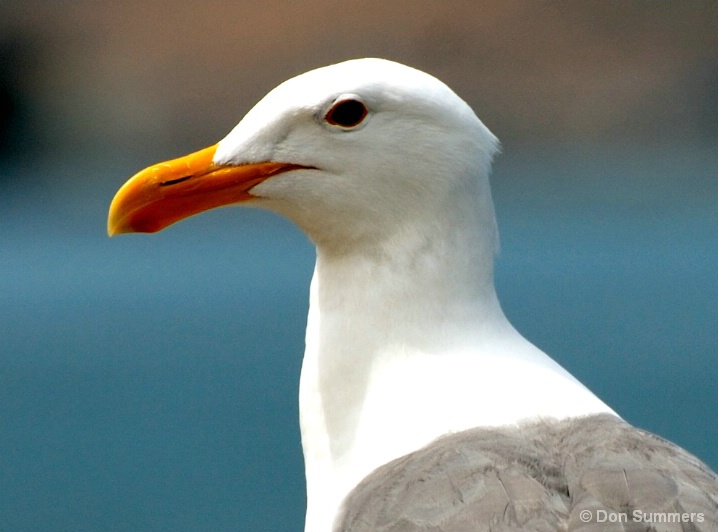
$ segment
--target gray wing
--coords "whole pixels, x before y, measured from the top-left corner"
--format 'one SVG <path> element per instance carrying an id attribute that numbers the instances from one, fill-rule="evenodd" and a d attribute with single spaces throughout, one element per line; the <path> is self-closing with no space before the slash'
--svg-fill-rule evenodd
<path id="1" fill-rule="evenodd" d="M 503 531 L 544 532 L 565 531 L 588 532 L 639 532 L 718 531 L 718 477 L 696 458 L 670 442 L 635 428 L 612 415 L 597 415 L 555 422 L 540 422 L 507 429 L 474 429 L 440 438 L 426 447 L 382 466 L 361 482 L 347 497 L 335 523 L 335 532 L 462 532 Z"/>

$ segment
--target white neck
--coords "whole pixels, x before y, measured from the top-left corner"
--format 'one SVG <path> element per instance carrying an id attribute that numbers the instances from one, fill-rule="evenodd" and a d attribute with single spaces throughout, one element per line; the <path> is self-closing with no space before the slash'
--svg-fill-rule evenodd
<path id="1" fill-rule="evenodd" d="M 308 487 L 307 532 L 328 532 L 343 497 L 364 477 L 380 465 L 419 448 L 443 434 L 479 426 L 505 425 L 536 417 L 564 417 L 612 411 L 555 362 L 519 335 L 506 320 L 495 294 L 493 279 L 494 231 L 476 213 L 476 206 L 467 201 L 467 209 L 443 210 L 444 219 L 419 221 L 367 247 L 319 246 L 311 292 L 305 354 L 300 382 L 300 417 Z M 481 234 L 492 234 L 490 241 L 480 241 Z"/>

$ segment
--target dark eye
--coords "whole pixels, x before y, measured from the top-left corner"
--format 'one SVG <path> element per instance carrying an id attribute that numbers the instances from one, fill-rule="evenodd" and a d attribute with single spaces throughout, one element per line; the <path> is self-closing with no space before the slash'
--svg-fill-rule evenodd
<path id="1" fill-rule="evenodd" d="M 352 99 L 347 99 L 335 103 L 325 116 L 325 120 L 330 124 L 346 128 L 354 127 L 361 123 L 368 113 L 366 106 L 360 101 Z"/>

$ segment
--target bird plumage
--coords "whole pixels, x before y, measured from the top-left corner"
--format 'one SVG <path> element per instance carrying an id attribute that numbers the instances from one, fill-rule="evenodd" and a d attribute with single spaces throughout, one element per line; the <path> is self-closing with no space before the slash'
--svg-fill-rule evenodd
<path id="1" fill-rule="evenodd" d="M 458 95 L 436 78 L 409 67 L 381 59 L 359 59 L 314 70 L 284 82 L 262 99 L 218 145 L 139 173 L 122 188 L 111 205 L 109 232 L 154 231 L 207 208 L 237 203 L 267 208 L 288 217 L 306 233 L 317 249 L 300 386 L 300 420 L 307 475 L 308 505 L 306 531 L 329 532 L 336 521 L 340 531 L 371 530 L 503 530 L 564 530 L 576 523 L 574 510 L 591 504 L 627 508 L 658 500 L 658 507 L 715 510 L 716 479 L 688 454 L 627 425 L 606 405 L 548 356 L 522 337 L 505 318 L 494 289 L 493 260 L 499 246 L 488 173 L 499 142 Z M 333 112 L 341 102 L 351 102 L 343 119 Z M 621 467 L 628 489 L 618 497 Z"/>

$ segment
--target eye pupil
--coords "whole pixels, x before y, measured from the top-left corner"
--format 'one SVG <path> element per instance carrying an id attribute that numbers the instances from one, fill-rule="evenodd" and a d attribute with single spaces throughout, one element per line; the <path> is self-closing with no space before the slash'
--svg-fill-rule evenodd
<path id="1" fill-rule="evenodd" d="M 335 104 L 330 110 L 325 117 L 328 122 L 333 125 L 337 125 L 343 127 L 353 127 L 361 123 L 367 114 L 367 110 L 364 104 L 357 100 L 345 100 Z"/>

